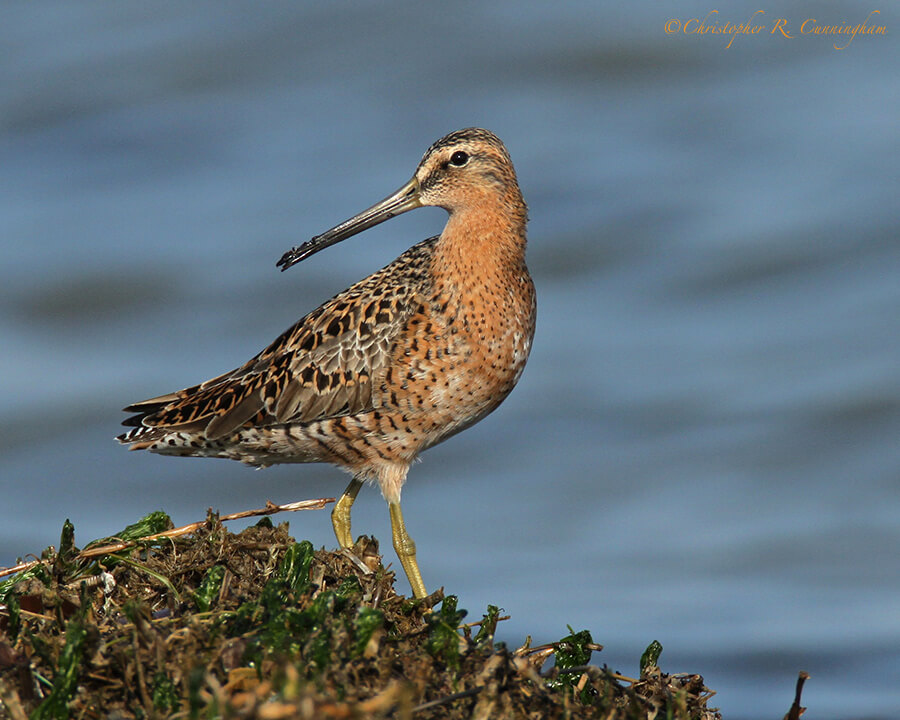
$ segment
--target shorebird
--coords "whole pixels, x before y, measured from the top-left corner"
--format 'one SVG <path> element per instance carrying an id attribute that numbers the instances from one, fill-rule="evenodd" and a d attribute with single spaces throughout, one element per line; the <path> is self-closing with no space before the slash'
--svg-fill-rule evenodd
<path id="1" fill-rule="evenodd" d="M 317 252 L 399 214 L 427 205 L 446 209 L 450 215 L 441 234 L 414 245 L 387 266 L 355 284 L 309 313 L 243 366 L 195 386 L 130 405 L 124 410 L 135 414 L 122 423 L 133 428 L 116 438 L 131 448 L 171 455 L 229 458 L 260 467 L 283 463 L 327 462 L 349 471 L 353 478 L 331 512 L 334 531 L 341 548 L 352 548 L 351 508 L 364 481 L 377 482 L 389 506 L 393 545 L 417 599 L 428 595 L 417 563 L 415 544 L 406 529 L 401 509 L 401 491 L 410 467 L 420 453 L 481 420 L 504 400 L 521 376 L 530 352 L 535 325 L 536 303 L 534 287 L 525 262 L 527 211 L 509 154 L 499 138 L 485 129 L 467 128 L 442 137 L 426 151 L 411 180 L 382 201 L 284 254 L 277 264 L 283 271 Z"/>

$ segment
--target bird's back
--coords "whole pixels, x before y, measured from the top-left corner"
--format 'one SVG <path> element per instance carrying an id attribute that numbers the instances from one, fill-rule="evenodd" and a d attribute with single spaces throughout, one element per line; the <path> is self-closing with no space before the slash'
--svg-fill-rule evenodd
<path id="1" fill-rule="evenodd" d="M 298 426 L 371 412 L 377 405 L 375 389 L 408 318 L 420 307 L 416 298 L 428 294 L 430 258 L 437 238 L 431 238 L 412 247 L 386 267 L 346 289 L 290 327 L 260 353 L 239 368 L 198 385 L 130 405 L 125 410 L 136 413 L 122 423 L 133 428 L 117 438 L 135 449 L 146 449 L 167 454 L 233 457 L 241 452 L 242 430 Z M 285 458 L 280 461 L 316 461 L 305 452 L 294 458 Z M 257 464 L 251 452 L 244 460 Z"/>

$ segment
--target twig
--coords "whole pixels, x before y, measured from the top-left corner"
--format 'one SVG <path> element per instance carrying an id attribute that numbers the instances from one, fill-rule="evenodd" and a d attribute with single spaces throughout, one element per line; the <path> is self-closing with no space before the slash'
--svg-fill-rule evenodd
<path id="1" fill-rule="evenodd" d="M 100 547 L 91 548 L 81 551 L 75 558 L 81 560 L 113 553 L 130 548 L 139 543 L 158 539 L 179 537 L 194 532 L 205 525 L 206 521 L 200 521 L 152 535 L 125 542 L 120 542 Z M 228 521 L 252 517 L 272 515 L 281 512 L 288 512 L 321 509 L 326 505 L 335 501 L 335 498 L 318 498 L 279 505 L 268 502 L 264 508 L 243 511 L 221 516 L 219 521 Z M 0 577 L 28 570 L 43 562 L 40 560 L 35 560 L 0 569 Z"/>
<path id="2" fill-rule="evenodd" d="M 147 688 L 140 652 L 139 633 L 136 625 L 133 633 L 133 639 L 132 644 L 134 655 L 136 675 L 140 698 L 145 710 L 153 708 Z"/>
<path id="3" fill-rule="evenodd" d="M 0 568 L 0 577 L 20 572 L 21 571 L 29 569 L 40 563 L 39 559 L 38 561 L 32 561 L 21 563 L 18 565 L 5 568 Z"/>
<path id="4" fill-rule="evenodd" d="M 476 695 L 484 689 L 484 686 L 478 686 L 468 690 L 455 693 L 445 697 L 429 701 L 412 708 L 411 712 L 414 713 L 427 709 L 452 702 L 456 700 Z"/>
<path id="5" fill-rule="evenodd" d="M 610 677 L 615 679 L 633 684 L 640 682 L 640 678 L 633 678 L 614 671 L 608 671 Z"/>
<path id="6" fill-rule="evenodd" d="M 28 720 L 28 717 L 23 708 L 18 694 L 15 689 L 8 687 L 4 681 L 0 680 L 0 707 L 5 708 L 9 714 L 9 717 L 13 720 Z"/>
<path id="7" fill-rule="evenodd" d="M 802 708 L 800 704 L 803 686 L 806 680 L 810 677 L 808 673 L 800 671 L 796 685 L 795 698 L 789 711 L 785 716 L 784 720 L 799 720 L 800 716 L 805 712 L 806 708 Z"/>
<path id="8" fill-rule="evenodd" d="M 581 674 L 586 673 L 595 675 L 599 677 L 605 675 L 612 678 L 634 684 L 641 681 L 638 679 L 629 677 L 616 672 L 593 665 L 582 665 L 569 668 L 559 668 L 555 667 L 540 676 L 545 679 L 552 678 L 557 675 Z"/>
<path id="9" fill-rule="evenodd" d="M 350 561 L 365 575 L 370 575 L 374 572 L 365 564 L 363 560 L 356 555 L 350 548 L 341 548 L 340 553 Z"/>
<path id="10" fill-rule="evenodd" d="M 470 628 L 477 627 L 482 625 L 486 622 L 483 620 L 475 622 L 466 623 L 459 626 L 459 628 Z M 508 620 L 512 617 L 509 615 L 504 616 L 496 617 L 496 621 L 499 622 Z"/>
<path id="11" fill-rule="evenodd" d="M 55 618 L 51 616 L 43 614 L 32 612 L 22 609 L 18 610 L 22 616 L 28 618 L 37 620 L 41 620 L 49 622 L 54 622 Z M 0 605 L 0 609 L 5 609 L 5 606 Z"/>

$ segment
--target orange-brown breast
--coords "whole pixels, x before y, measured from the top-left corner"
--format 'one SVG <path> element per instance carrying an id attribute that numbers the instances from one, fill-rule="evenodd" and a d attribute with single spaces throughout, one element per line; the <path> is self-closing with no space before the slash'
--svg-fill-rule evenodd
<path id="1" fill-rule="evenodd" d="M 408 321 L 373 397 L 390 427 L 410 428 L 416 436 L 407 451 L 415 454 L 468 427 L 495 409 L 515 386 L 527 361 L 535 326 L 535 291 L 524 261 L 524 231 L 504 225 L 494 213 L 482 212 L 451 218 L 430 259 L 429 282 L 418 311 Z"/>

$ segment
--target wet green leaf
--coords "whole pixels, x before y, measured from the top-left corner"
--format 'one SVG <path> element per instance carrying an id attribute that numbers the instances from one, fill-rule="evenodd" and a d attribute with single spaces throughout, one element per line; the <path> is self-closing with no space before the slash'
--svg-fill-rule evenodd
<path id="1" fill-rule="evenodd" d="M 75 617 L 66 624 L 66 639 L 53 680 L 51 692 L 44 701 L 31 716 L 32 720 L 65 720 L 69 717 L 68 704 L 77 689 L 79 674 L 79 669 L 83 658 L 85 641 L 87 637 L 87 631 L 82 617 Z"/>
<path id="2" fill-rule="evenodd" d="M 649 644 L 642 655 L 640 661 L 640 672 L 642 676 L 651 668 L 657 666 L 659 658 L 663 649 L 662 645 L 657 641 L 655 640 Z"/>
<path id="3" fill-rule="evenodd" d="M 121 541 L 128 542 L 169 530 L 173 525 L 168 514 L 161 510 L 151 512 L 136 522 L 129 525 L 119 532 L 112 536 L 98 539 L 91 542 L 85 547 L 93 547 Z"/>
<path id="4" fill-rule="evenodd" d="M 500 609 L 496 606 L 492 605 L 488 605 L 486 614 L 484 614 L 479 630 L 474 639 L 475 643 L 478 645 L 492 644 L 496 629 L 500 613 Z"/>
<path id="5" fill-rule="evenodd" d="M 21 609 L 18 594 L 9 592 L 4 600 L 8 616 L 8 626 L 6 631 L 10 640 L 15 641 L 21 629 Z"/>
<path id="6" fill-rule="evenodd" d="M 193 668 L 190 672 L 188 678 L 188 700 L 190 711 L 189 717 L 193 719 L 199 718 L 201 709 L 206 705 L 202 692 L 205 685 L 206 670 L 202 665 Z"/>
<path id="7" fill-rule="evenodd" d="M 315 632 L 311 633 L 309 640 L 304 648 L 304 656 L 313 662 L 319 671 L 328 667 L 331 657 L 331 634 L 327 623 L 316 628 Z"/>
<path id="8" fill-rule="evenodd" d="M 348 599 L 357 593 L 361 592 L 361 587 L 358 579 L 352 576 L 344 579 L 339 587 L 334 591 L 336 595 L 343 599 Z"/>
<path id="9" fill-rule="evenodd" d="M 354 621 L 354 639 L 352 653 L 355 657 L 361 656 L 364 652 L 375 631 L 383 627 L 384 621 L 384 615 L 382 611 L 377 609 L 361 607 Z"/>
<path id="10" fill-rule="evenodd" d="M 593 643 L 591 633 L 585 629 L 577 633 L 568 625 L 570 634 L 559 641 L 556 656 L 556 668 L 565 669 L 585 665 L 589 663 L 592 651 L 586 646 Z"/>
<path id="11" fill-rule="evenodd" d="M 273 577 L 275 581 L 287 584 L 294 593 L 301 593 L 312 587 L 309 578 L 309 571 L 314 555 L 313 545 L 308 541 L 302 541 L 291 546 L 285 553 Z"/>
<path id="12" fill-rule="evenodd" d="M 67 517 L 64 523 L 61 533 L 58 556 L 65 558 L 69 558 L 73 555 L 75 550 L 74 543 L 74 526 Z"/>
<path id="13" fill-rule="evenodd" d="M 192 593 L 192 597 L 197 607 L 200 612 L 208 612 L 221 589 L 222 584 L 226 571 L 225 567 L 220 565 L 215 565 L 207 571 L 196 592 Z"/>
<path id="14" fill-rule="evenodd" d="M 429 627 L 426 648 L 431 655 L 445 663 L 449 668 L 458 669 L 460 663 L 459 659 L 460 637 L 458 630 L 460 623 L 467 613 L 467 610 L 457 610 L 458 597 L 450 595 L 443 599 L 440 611 L 432 614 L 425 619 Z"/>
<path id="15" fill-rule="evenodd" d="M 159 672 L 154 677 L 152 683 L 152 699 L 154 707 L 158 710 L 165 712 L 172 712 L 177 711 L 180 707 L 180 694 L 178 689 L 174 682 L 163 672 Z"/>
<path id="16" fill-rule="evenodd" d="M 555 666 L 558 670 L 563 671 L 588 664 L 591 658 L 592 650 L 587 646 L 594 642 L 589 631 L 585 630 L 575 632 L 571 626 L 567 626 L 570 634 L 558 641 L 555 656 Z M 559 672 L 557 678 L 548 679 L 547 686 L 554 689 L 573 688 L 580 677 L 576 673 Z M 579 697 L 582 702 L 586 703 L 590 702 L 591 695 L 590 691 L 582 691 Z"/>
<path id="17" fill-rule="evenodd" d="M 117 534 L 116 537 L 124 541 L 130 541 L 163 532 L 172 527 L 172 522 L 168 514 L 163 511 L 159 510 L 150 513 L 135 523 L 129 525 Z"/>
<path id="18" fill-rule="evenodd" d="M 74 543 L 74 525 L 67 518 L 62 527 L 58 552 L 53 560 L 54 571 L 61 574 L 67 573 L 73 566 L 77 549 Z"/>

